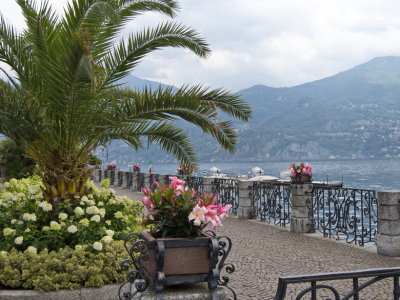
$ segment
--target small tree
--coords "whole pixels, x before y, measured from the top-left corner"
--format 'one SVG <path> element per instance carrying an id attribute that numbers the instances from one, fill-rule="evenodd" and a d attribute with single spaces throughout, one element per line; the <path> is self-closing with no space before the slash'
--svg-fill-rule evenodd
<path id="1" fill-rule="evenodd" d="M 221 89 L 211 90 L 198 86 L 191 87 L 185 86 L 175 92 L 171 89 L 164 89 L 136 91 L 128 88 L 120 83 L 148 53 L 168 46 L 186 48 L 201 57 L 207 57 L 210 52 L 207 44 L 195 30 L 177 23 L 169 22 L 131 34 L 127 39 L 118 40 L 122 29 L 132 20 L 146 11 L 158 12 L 171 17 L 175 17 L 178 7 L 174 0 L 71 0 L 60 17 L 45 0 L 39 7 L 34 0 L 16 0 L 26 20 L 26 29 L 20 32 L 6 22 L 4 18 L 0 17 L 0 61 L 8 65 L 12 71 L 5 73 L 9 81 L 0 80 L 0 133 L 20 143 L 37 164 L 44 185 L 43 196 L 56 207 L 58 203 L 86 193 L 86 182 L 92 171 L 87 165 L 88 155 L 98 147 L 119 138 L 136 149 L 153 142 L 185 163 L 196 161 L 195 154 L 185 133 L 174 124 L 174 120 L 180 118 L 198 126 L 206 133 L 214 137 L 219 144 L 230 152 L 234 151 L 237 137 L 231 121 L 222 121 L 219 117 L 220 111 L 229 117 L 248 120 L 251 113 L 249 106 L 237 96 Z"/>

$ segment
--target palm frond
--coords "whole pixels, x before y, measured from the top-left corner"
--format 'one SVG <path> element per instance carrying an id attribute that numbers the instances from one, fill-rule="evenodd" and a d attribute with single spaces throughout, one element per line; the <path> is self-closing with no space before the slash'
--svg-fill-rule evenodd
<path id="1" fill-rule="evenodd" d="M 207 57 L 210 52 L 208 45 L 199 35 L 195 30 L 177 23 L 167 22 L 160 25 L 153 29 L 148 29 L 130 36 L 127 41 L 121 41 L 119 45 L 115 48 L 113 52 L 106 56 L 102 64 L 107 73 L 107 77 L 104 81 L 105 85 L 109 85 L 124 77 L 150 52 L 166 47 L 179 47 L 189 49 L 197 55 L 201 57 Z"/>

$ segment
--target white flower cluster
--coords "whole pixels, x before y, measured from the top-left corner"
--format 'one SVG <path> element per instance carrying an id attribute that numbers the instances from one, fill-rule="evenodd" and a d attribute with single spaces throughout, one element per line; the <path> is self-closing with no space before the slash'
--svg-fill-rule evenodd
<path id="1" fill-rule="evenodd" d="M 52 210 L 53 209 L 52 205 L 48 202 L 47 201 L 43 201 L 39 203 L 38 206 L 43 209 L 43 211 L 47 212 Z"/>
<path id="2" fill-rule="evenodd" d="M 36 221 L 37 219 L 36 215 L 34 213 L 30 214 L 28 213 L 24 213 L 22 217 L 24 219 L 22 220 L 29 221 Z"/>

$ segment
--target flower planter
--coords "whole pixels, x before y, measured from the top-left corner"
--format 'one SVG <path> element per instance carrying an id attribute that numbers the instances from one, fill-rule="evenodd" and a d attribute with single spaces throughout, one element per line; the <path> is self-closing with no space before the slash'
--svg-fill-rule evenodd
<path id="1" fill-rule="evenodd" d="M 291 182 L 294 184 L 303 184 L 310 183 L 312 178 L 311 175 L 299 174 L 295 176 L 292 176 L 291 178 Z"/>
<path id="2" fill-rule="evenodd" d="M 121 263 L 122 268 L 127 271 L 127 281 L 121 286 L 121 290 L 129 290 L 123 294 L 128 295 L 132 289 L 131 285 L 134 285 L 136 290 L 140 292 L 145 291 L 150 285 L 157 292 L 162 292 L 166 286 L 203 282 L 207 282 L 209 289 L 213 290 L 219 285 L 227 286 L 229 279 L 227 276 L 219 276 L 223 268 L 228 273 L 234 273 L 234 265 L 224 263 L 231 250 L 231 242 L 229 238 L 225 237 L 217 237 L 214 232 L 207 233 L 204 237 L 195 239 L 179 238 L 163 238 L 157 239 L 152 236 L 147 231 L 143 231 L 138 234 L 132 233 L 125 238 L 126 247 L 131 259 L 125 260 Z M 135 270 L 128 270 L 133 265 Z"/>

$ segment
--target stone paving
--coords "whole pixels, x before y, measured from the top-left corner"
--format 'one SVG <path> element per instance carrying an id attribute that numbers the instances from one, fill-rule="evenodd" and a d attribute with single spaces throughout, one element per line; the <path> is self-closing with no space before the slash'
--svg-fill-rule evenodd
<path id="1" fill-rule="evenodd" d="M 234 263 L 236 267 L 235 273 L 230 276 L 230 285 L 235 289 L 240 300 L 255 299 L 259 300 L 273 299 L 278 285 L 278 278 L 282 276 L 347 271 L 353 271 L 378 268 L 400 267 L 399 259 L 376 254 L 376 250 L 374 246 L 365 247 L 353 246 L 326 238 L 322 238 L 320 234 L 305 235 L 291 233 L 285 228 L 254 220 L 246 221 L 232 217 L 224 220 L 224 226 L 218 230 L 218 235 L 227 235 L 232 239 L 233 248 L 228 261 Z M 392 292 L 392 282 L 388 279 L 374 284 L 360 294 L 360 299 L 393 299 Z M 348 293 L 351 289 L 351 281 L 336 281 L 337 290 Z M 117 194 L 130 196 L 134 199 L 139 199 L 143 195 L 123 189 L 115 188 Z M 289 286 L 286 299 L 295 299 L 294 292 L 298 292 L 307 287 L 303 286 Z M 320 296 L 335 298 L 331 294 L 325 293 Z"/>

